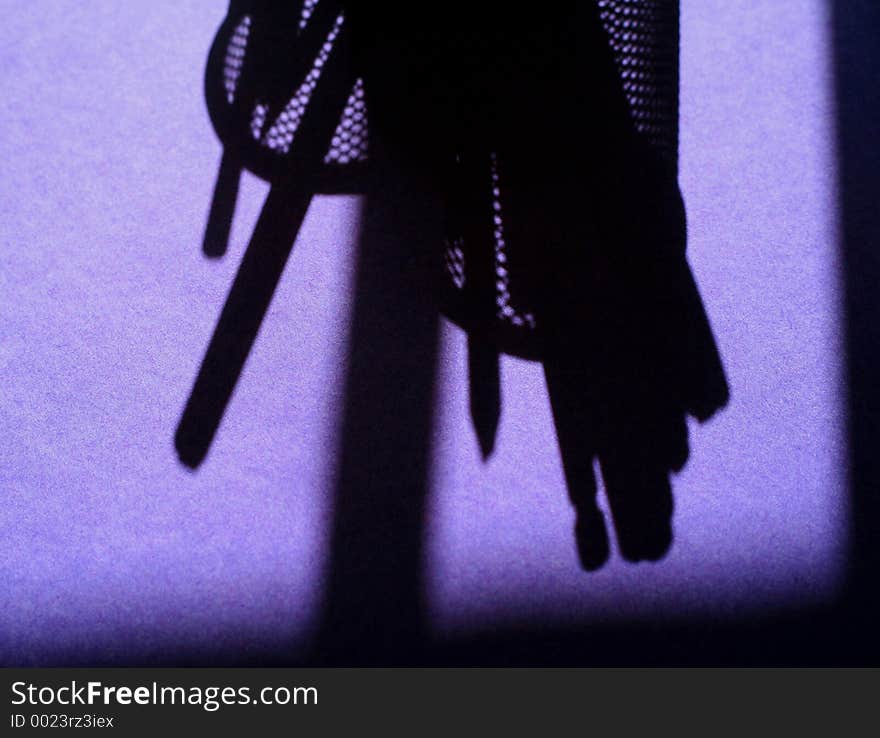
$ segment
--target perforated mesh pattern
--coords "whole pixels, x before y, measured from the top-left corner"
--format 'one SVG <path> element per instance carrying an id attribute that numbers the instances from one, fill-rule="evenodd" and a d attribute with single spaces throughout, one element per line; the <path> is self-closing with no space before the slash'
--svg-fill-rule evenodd
<path id="1" fill-rule="evenodd" d="M 643 135 L 668 158 L 677 159 L 678 123 L 678 4 L 669 0 L 597 0 L 601 19 L 609 40 L 636 130 Z"/>
<path id="2" fill-rule="evenodd" d="M 264 102 L 257 101 L 251 113 L 250 128 L 252 137 L 271 151 L 283 155 L 289 151 L 312 95 L 319 81 L 322 70 L 334 48 L 335 43 L 344 22 L 344 15 L 340 14 L 336 19 L 319 54 L 305 79 L 282 110 L 276 113 Z M 368 136 L 365 95 L 363 81 L 359 78 L 354 85 L 328 151 L 324 160 L 325 164 L 342 165 L 365 162 L 368 157 Z M 252 18 L 246 15 L 242 17 L 232 34 L 227 46 L 224 67 L 224 85 L 228 104 L 234 103 L 237 86 L 245 60 Z M 306 28 L 319 0 L 305 0 L 298 26 L 300 32 Z"/>
<path id="3" fill-rule="evenodd" d="M 601 21 L 606 32 L 635 129 L 641 135 L 669 161 L 677 160 L 678 124 L 678 3 L 671 0 L 596 0 Z M 537 327 L 536 315 L 524 305 L 524 296 L 516 293 L 516 263 L 511 264 L 504 231 L 504 185 L 496 156 L 492 154 L 491 183 L 495 270 L 496 319 L 512 327 L 529 331 Z M 462 290 L 467 282 L 466 255 L 469 247 L 460 236 L 455 236 L 445 241 L 445 260 L 446 272 L 456 290 Z"/>
<path id="4" fill-rule="evenodd" d="M 306 26 L 310 17 L 313 13 L 316 6 L 317 6 L 318 0 L 304 0 L 299 25 L 300 30 L 303 30 Z"/>
<path id="5" fill-rule="evenodd" d="M 301 121 L 311 97 L 320 78 L 322 69 L 331 54 L 335 41 L 344 22 L 344 17 L 340 14 L 337 18 L 325 41 L 320 52 L 308 74 L 291 99 L 262 137 L 262 141 L 267 147 L 280 153 L 287 153 L 294 138 L 295 133 Z"/>
<path id="6" fill-rule="evenodd" d="M 359 78 L 356 82 L 346 104 L 341 121 L 335 131 L 330 150 L 325 158 L 325 163 L 343 165 L 355 162 L 362 162 L 367 160 L 368 150 L 368 143 L 366 109 L 363 81 Z"/>
<path id="7" fill-rule="evenodd" d="M 674 162 L 677 158 L 678 124 L 678 3 L 671 0 L 595 0 L 613 54 L 635 129 L 667 159 Z M 251 135 L 269 150 L 282 155 L 289 151 L 299 125 L 344 21 L 344 16 L 340 14 L 305 80 L 280 113 L 271 111 L 266 103 L 256 102 L 251 115 Z M 537 324 L 536 316 L 522 304 L 522 296 L 516 293 L 516 264 L 511 264 L 504 229 L 504 186 L 496 157 L 492 153 L 491 180 L 485 184 L 492 189 L 492 217 L 496 319 L 515 328 L 534 329 Z M 331 166 L 365 162 L 368 157 L 368 128 L 364 84 L 359 78 L 354 85 L 324 161 Z M 245 60 L 252 19 L 244 15 L 231 35 L 226 51 L 223 83 L 228 103 L 232 104 Z M 468 281 L 468 244 L 460 234 L 452 234 L 444 241 L 445 271 L 455 291 L 463 291 Z M 299 24 L 300 31 L 306 28 L 320 0 L 304 0 Z"/>
<path id="8" fill-rule="evenodd" d="M 249 16 L 244 16 L 232 34 L 226 51 L 224 69 L 224 87 L 226 91 L 227 101 L 230 105 L 234 102 L 236 89 L 244 61 L 250 28 L 251 20 Z"/>
<path id="9" fill-rule="evenodd" d="M 458 289 L 464 288 L 466 281 L 466 263 L 463 249 L 464 245 L 464 238 L 457 236 L 445 241 L 445 266 L 447 273 L 453 284 Z"/>
<path id="10" fill-rule="evenodd" d="M 492 194 L 494 257 L 496 317 L 501 320 L 509 321 L 513 326 L 533 328 L 537 325 L 533 313 L 517 311 L 511 301 L 509 262 L 505 237 L 500 176 L 498 169 L 497 156 L 494 152 L 490 154 L 491 164 L 490 170 Z"/>

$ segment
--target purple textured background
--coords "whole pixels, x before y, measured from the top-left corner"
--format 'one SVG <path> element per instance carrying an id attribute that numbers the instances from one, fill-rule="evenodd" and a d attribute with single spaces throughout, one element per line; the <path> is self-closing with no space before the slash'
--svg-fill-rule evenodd
<path id="1" fill-rule="evenodd" d="M 361 208 L 356 197 L 319 197 L 312 209 L 207 461 L 194 475 L 177 463 L 172 433 L 267 188 L 251 177 L 244 178 L 228 256 L 221 262 L 204 261 L 199 249 L 220 152 L 201 99 L 204 59 L 226 3 L 191 0 L 156 3 L 42 0 L 31 3 L 2 2 L 0 181 L 0 364 L 0 491 L 0 663 L 23 664 L 138 658 L 140 654 L 228 649 L 244 653 L 309 643 L 321 601 L 347 342 L 353 253 Z M 540 366 L 510 358 L 502 362 L 504 406 L 495 456 L 482 464 L 467 414 L 464 337 L 444 324 L 425 563 L 431 628 L 443 636 L 518 622 L 583 623 L 629 616 L 731 616 L 831 601 L 843 579 L 848 522 L 841 381 L 839 292 L 829 23 L 824 2 L 682 0 L 681 181 L 688 207 L 690 259 L 725 361 L 732 392 L 731 407 L 705 426 L 692 428 L 692 460 L 676 481 L 675 542 L 661 563 L 629 565 L 615 555 L 601 572 L 585 575 L 577 566 L 569 508 Z"/>

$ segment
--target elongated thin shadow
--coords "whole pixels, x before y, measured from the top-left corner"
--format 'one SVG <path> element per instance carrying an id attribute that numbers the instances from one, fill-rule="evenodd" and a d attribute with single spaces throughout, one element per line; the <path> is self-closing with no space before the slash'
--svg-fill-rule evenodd
<path id="1" fill-rule="evenodd" d="M 238 193 L 242 167 L 236 156 L 228 150 L 224 150 L 216 182 L 205 231 L 203 243 L 203 254 L 210 258 L 218 258 L 224 255 L 227 250 Z"/>
<path id="2" fill-rule="evenodd" d="M 192 469 L 201 464 L 210 446 L 257 335 L 307 211 L 312 194 L 293 187 L 276 186 L 271 189 L 207 350 L 192 391 L 184 410 L 175 435 L 175 444 L 181 461 Z"/>
<path id="3" fill-rule="evenodd" d="M 206 98 L 224 148 L 204 238 L 203 251 L 207 257 L 219 257 L 226 251 L 242 167 L 263 173 L 272 185 L 216 326 L 198 374 L 175 433 L 175 446 L 182 464 L 194 469 L 200 465 L 206 456 L 252 348 L 314 194 L 324 191 L 328 178 L 324 161 L 354 82 L 341 34 L 338 42 L 342 48 L 323 62 L 321 76 L 325 84 L 313 94 L 296 130 L 296 140 L 273 152 L 254 140 L 248 114 L 262 91 L 271 90 L 276 114 L 297 90 L 299 65 L 315 62 L 312 55 L 280 57 L 292 66 L 285 75 L 272 67 L 289 37 L 271 14 L 255 24 L 257 36 L 265 33 L 264 57 L 245 69 L 235 105 L 222 105 L 217 100 L 224 74 L 223 61 L 229 23 L 241 12 L 234 1 L 212 48 L 206 72 Z M 327 24 L 316 21 L 304 38 L 313 46 Z M 332 21 L 338 11 L 336 3 L 321 3 L 323 20 Z"/>

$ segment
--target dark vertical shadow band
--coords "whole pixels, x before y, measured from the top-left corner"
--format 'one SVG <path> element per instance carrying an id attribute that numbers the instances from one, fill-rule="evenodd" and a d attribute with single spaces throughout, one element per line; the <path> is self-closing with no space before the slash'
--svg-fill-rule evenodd
<path id="1" fill-rule="evenodd" d="M 439 241 L 438 219 L 424 207 L 430 202 L 397 180 L 398 174 L 384 173 L 367 196 L 358 259 L 339 461 L 335 491 L 329 565 L 323 619 L 313 658 L 317 664 L 364 665 L 418 663 L 424 642 L 423 572 L 423 545 L 438 336 L 438 308 L 432 285 L 437 283 L 436 245 Z"/>
<path id="2" fill-rule="evenodd" d="M 849 464 L 852 506 L 851 576 L 849 591 L 851 645 L 865 658 L 868 653 L 875 663 L 880 652 L 875 628 L 880 611 L 877 576 L 880 559 L 880 372 L 880 172 L 880 32 L 880 5 L 874 0 L 835 0 L 832 4 L 837 115 L 840 227 L 840 248 L 844 272 L 846 336 L 849 443 Z"/>

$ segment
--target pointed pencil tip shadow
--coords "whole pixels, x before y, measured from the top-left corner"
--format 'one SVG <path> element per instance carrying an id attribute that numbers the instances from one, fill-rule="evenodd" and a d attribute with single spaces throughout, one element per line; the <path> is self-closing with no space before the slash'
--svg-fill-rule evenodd
<path id="1" fill-rule="evenodd" d="M 501 411 L 501 400 L 499 355 L 493 344 L 469 332 L 468 339 L 469 395 L 471 419 L 478 441 L 483 461 L 487 460 L 494 452 Z"/>

